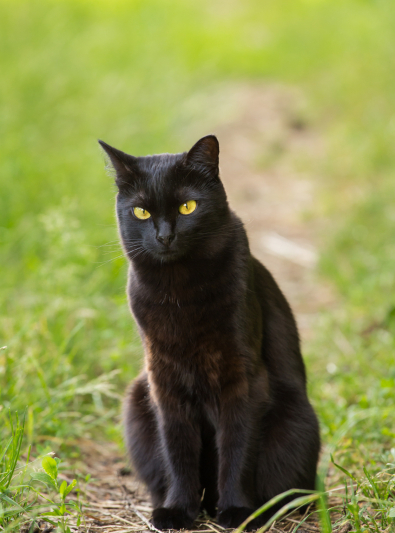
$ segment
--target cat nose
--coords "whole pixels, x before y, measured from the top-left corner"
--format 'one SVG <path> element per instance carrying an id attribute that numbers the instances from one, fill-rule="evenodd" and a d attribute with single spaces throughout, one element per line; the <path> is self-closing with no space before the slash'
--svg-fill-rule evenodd
<path id="1" fill-rule="evenodd" d="M 170 246 L 171 242 L 174 240 L 175 236 L 174 234 L 160 234 L 160 232 L 157 236 L 157 240 L 166 246 Z"/>

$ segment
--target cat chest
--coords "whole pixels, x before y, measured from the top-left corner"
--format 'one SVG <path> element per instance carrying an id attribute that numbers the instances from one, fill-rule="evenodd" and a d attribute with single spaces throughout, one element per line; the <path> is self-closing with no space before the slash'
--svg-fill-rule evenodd
<path id="1" fill-rule="evenodd" d="M 164 344 L 168 345 L 172 344 L 183 345 L 192 344 L 196 346 L 207 344 L 211 344 L 210 351 L 217 351 L 222 338 L 226 339 L 230 334 L 230 325 L 232 321 L 231 313 L 225 308 L 216 306 L 213 302 L 209 302 L 204 306 L 181 302 L 176 299 L 165 304 L 148 302 L 144 305 L 132 304 L 132 311 L 145 336 L 149 337 L 151 342 L 159 345 Z"/>
<path id="2" fill-rule="evenodd" d="M 211 402 L 219 397 L 222 382 L 223 354 L 217 350 L 206 349 L 201 351 L 196 347 L 187 347 L 183 350 L 181 346 L 169 351 L 160 350 L 154 345 L 146 349 L 146 365 L 150 381 L 159 398 L 172 396 L 180 401 L 191 401 L 195 400 Z"/>
<path id="3" fill-rule="evenodd" d="M 186 343 L 164 344 L 154 341 L 148 337 L 144 337 L 146 365 L 152 388 L 156 393 L 157 398 L 162 399 L 173 397 L 178 405 L 191 403 L 217 405 L 224 391 L 246 381 L 248 370 L 246 363 L 246 358 L 242 356 L 234 339 L 229 338 L 223 339 L 215 334 L 210 335 L 206 334 L 194 343 Z"/>
<path id="4" fill-rule="evenodd" d="M 174 396 L 189 398 L 210 399 L 218 397 L 225 381 L 234 381 L 233 371 L 239 368 L 241 348 L 239 344 L 236 323 L 233 315 L 235 306 L 227 305 L 225 298 L 207 298 L 203 304 L 192 299 L 187 302 L 174 298 L 167 297 L 164 302 L 160 298 L 141 301 L 139 298 L 131 299 L 132 311 L 139 325 L 145 346 L 146 358 L 146 367 L 157 390 L 163 390 L 163 395 L 168 395 L 170 390 Z"/>

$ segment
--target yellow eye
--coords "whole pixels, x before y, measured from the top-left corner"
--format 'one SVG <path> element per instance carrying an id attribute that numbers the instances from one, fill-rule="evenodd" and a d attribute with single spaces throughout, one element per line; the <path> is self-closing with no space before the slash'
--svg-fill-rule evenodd
<path id="1" fill-rule="evenodd" d="M 151 217 L 151 215 L 148 211 L 143 208 L 138 207 L 134 207 L 133 210 L 134 214 L 138 219 L 145 220 Z"/>
<path id="2" fill-rule="evenodd" d="M 196 201 L 192 200 L 189 201 L 183 204 L 179 207 L 179 212 L 184 215 L 188 215 L 192 213 L 196 208 L 197 204 L 196 205 Z"/>

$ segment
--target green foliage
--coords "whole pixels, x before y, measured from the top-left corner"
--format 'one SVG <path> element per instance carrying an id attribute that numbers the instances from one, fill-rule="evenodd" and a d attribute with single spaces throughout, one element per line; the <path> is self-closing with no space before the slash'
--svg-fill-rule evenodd
<path id="1" fill-rule="evenodd" d="M 123 371 L 126 379 L 132 375 L 137 361 L 128 364 L 127 358 L 137 349 L 136 336 L 130 334 L 130 318 L 122 288 L 119 295 L 112 296 L 105 293 L 103 279 L 104 269 L 95 262 L 95 250 L 87 244 L 87 238 L 81 229 L 69 206 L 56 208 L 37 216 L 37 238 L 47 250 L 45 259 L 27 279 L 21 280 L 21 285 L 5 291 L 7 312 L 2 318 L 7 346 L 0 354 L 3 372 L 0 376 L 0 401 L 4 406 L 22 411 L 28 404 L 27 433 L 30 441 L 46 437 L 59 442 L 67 436 L 70 440 L 83 434 L 87 435 L 97 424 L 104 425 L 107 418 L 115 416 L 120 397 L 115 388 L 116 375 Z M 107 274 L 114 268 L 122 269 L 122 263 L 115 267 L 108 267 Z M 119 326 L 126 330 L 118 337 Z"/>
<path id="2" fill-rule="evenodd" d="M 35 507 L 25 501 L 25 496 L 26 488 L 23 484 L 23 475 L 19 483 L 15 480 L 19 478 L 17 466 L 21 451 L 24 427 L 24 423 L 19 421 L 17 416 L 14 423 L 11 417 L 9 418 L 11 437 L 0 444 L 0 526 L 5 529 L 10 524 L 16 521 L 26 513 L 30 512 Z"/>
<path id="3" fill-rule="evenodd" d="M 58 497 L 58 502 L 55 498 L 52 500 L 46 498 L 48 502 L 52 505 L 51 510 L 43 512 L 40 516 L 47 520 L 52 524 L 57 526 L 58 530 L 64 533 L 70 533 L 70 529 L 66 515 L 71 510 L 77 512 L 78 516 L 77 525 L 80 525 L 82 516 L 82 507 L 80 501 L 72 501 L 66 502 L 66 499 L 69 494 L 77 485 L 77 480 L 75 479 L 68 485 L 65 479 L 61 483 L 58 479 L 58 469 L 59 459 L 45 456 L 40 464 L 46 473 L 36 473 L 31 476 L 33 481 L 38 481 L 45 484 L 47 489 L 51 490 L 56 493 Z M 47 517 L 54 517 L 52 520 Z"/>
<path id="4" fill-rule="evenodd" d="M 349 522 L 353 525 L 353 529 L 358 533 L 365 531 L 375 531 L 378 533 L 384 530 L 395 530 L 395 462 L 387 464 L 385 469 L 378 471 L 370 471 L 365 467 L 363 467 L 364 476 L 357 480 L 354 475 L 338 464 L 332 463 L 347 477 L 344 482 L 345 490 L 343 496 L 343 507 L 345 510 L 345 516 L 342 520 L 342 524 Z M 391 450 L 393 460 L 395 457 L 395 449 Z M 349 484 L 347 478 L 352 479 Z"/>
<path id="5" fill-rule="evenodd" d="M 258 533 L 263 533 L 269 529 L 273 523 L 277 521 L 290 512 L 308 505 L 320 499 L 324 495 L 319 492 L 315 492 L 301 489 L 295 490 L 296 489 L 291 489 L 280 494 L 272 498 L 248 517 L 235 531 L 235 533 L 241 533 L 250 522 L 272 507 L 280 502 L 284 499 L 290 496 L 294 496 L 297 494 L 304 494 L 304 496 L 295 497 L 294 499 L 289 502 L 284 504 L 282 508 L 273 514 L 273 516 L 258 530 Z"/>
<path id="6" fill-rule="evenodd" d="M 39 0 L 0 0 L 1 99 L 0 127 L 1 145 L 0 246 L 1 254 L 0 351 L 0 438 L 10 443 L 4 456 L 1 483 L 10 492 L 19 455 L 30 442 L 41 452 L 78 442 L 78 438 L 103 433 L 116 439 L 120 393 L 140 367 L 141 351 L 137 333 L 131 322 L 124 293 L 126 267 L 118 242 L 112 205 L 114 192 L 111 178 L 106 177 L 96 139 L 101 138 L 136 155 L 183 149 L 230 111 L 223 108 L 222 93 L 240 81 L 265 81 L 301 86 L 309 101 L 308 120 L 324 139 L 325 149 L 314 173 L 322 176 L 320 201 L 313 216 L 324 214 L 329 222 L 322 239 L 320 271 L 339 296 L 338 304 L 318 315 L 313 339 L 305 346 L 311 394 L 319 414 L 324 443 L 332 443 L 339 464 L 357 480 L 365 479 L 372 497 L 389 503 L 371 513 L 379 530 L 393 518 L 393 496 L 376 498 L 373 486 L 385 471 L 395 434 L 394 425 L 395 274 L 394 269 L 395 125 L 394 10 L 392 0 L 293 0 L 226 2 L 215 0 L 191 3 L 179 0 L 115 1 Z M 359 498 L 366 497 L 360 481 L 355 493 L 348 489 L 346 518 L 363 531 L 367 517 Z M 26 413 L 26 443 L 21 447 L 21 426 L 10 427 L 7 409 Z M 3 498 L 1 520 L 23 513 Z M 50 472 L 37 472 L 34 485 L 51 488 Z M 22 506 L 27 489 L 19 488 L 8 497 Z M 62 483 L 56 488 L 60 503 L 68 490 Z M 323 521 L 329 511 L 322 499 Z"/>
<path id="7" fill-rule="evenodd" d="M 74 480 L 69 484 L 64 480 L 61 484 L 58 478 L 58 465 L 60 460 L 47 455 L 42 458 L 41 466 L 44 471 L 36 471 L 37 460 L 30 462 L 30 453 L 31 447 L 29 447 L 25 463 L 21 463 L 21 451 L 24 432 L 24 420 L 21 422 L 16 414 L 15 419 L 10 415 L 8 419 L 11 436 L 8 440 L 0 441 L 0 526 L 2 531 L 12 532 L 19 531 L 20 526 L 36 522 L 40 518 L 46 520 L 57 526 L 58 530 L 64 533 L 71 533 L 66 515 L 70 508 L 78 517 L 78 522 L 81 523 L 82 511 L 79 500 L 65 501 L 71 491 L 76 487 L 78 481 Z M 56 522 L 46 517 L 57 517 Z M 41 489 L 37 487 L 37 482 L 41 483 Z M 51 511 L 47 508 L 51 504 Z M 50 495 L 57 494 L 55 498 Z"/>

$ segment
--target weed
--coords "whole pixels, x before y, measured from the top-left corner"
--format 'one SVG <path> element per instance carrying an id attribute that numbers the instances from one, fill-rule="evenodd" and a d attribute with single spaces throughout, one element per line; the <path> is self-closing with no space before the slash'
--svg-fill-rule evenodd
<path id="1" fill-rule="evenodd" d="M 65 480 L 61 482 L 58 477 L 58 466 L 61 460 L 46 454 L 41 460 L 41 468 L 37 469 L 37 465 L 40 459 L 30 461 L 31 445 L 29 445 L 25 462 L 21 464 L 21 450 L 24 433 L 25 420 L 20 420 L 17 414 L 13 418 L 10 413 L 9 420 L 11 436 L 8 440 L 0 443 L 0 527 L 7 532 L 16 531 L 28 524 L 27 528 L 30 532 L 32 524 L 42 519 L 50 523 L 63 533 L 70 533 L 67 515 L 70 509 L 77 518 L 77 524 L 81 524 L 82 516 L 82 506 L 79 500 L 77 482 L 75 478 L 69 485 Z M 66 501 L 68 496 L 74 488 L 77 493 L 77 499 Z M 57 521 L 51 518 L 57 516 Z M 51 496 L 54 492 L 56 497 Z"/>
<path id="2" fill-rule="evenodd" d="M 75 478 L 69 485 L 64 479 L 61 483 L 58 478 L 58 466 L 60 462 L 59 458 L 54 458 L 47 456 L 43 458 L 41 465 L 45 472 L 38 472 L 31 475 L 32 480 L 43 483 L 48 488 L 55 492 L 58 498 L 50 499 L 47 495 L 46 500 L 51 506 L 51 510 L 42 512 L 40 516 L 55 526 L 56 525 L 59 531 L 63 533 L 71 533 L 66 515 L 70 509 L 78 514 L 77 526 L 81 525 L 82 511 L 82 507 L 79 500 L 66 502 L 66 499 L 69 494 L 77 485 L 77 481 Z M 47 517 L 57 517 L 56 521 Z"/>
<path id="3" fill-rule="evenodd" d="M 395 530 L 395 462 L 388 463 L 385 469 L 381 469 L 376 472 L 371 468 L 363 467 L 363 477 L 357 478 L 345 468 L 335 463 L 332 458 L 333 465 L 342 472 L 347 478 L 344 482 L 345 490 L 343 496 L 343 507 L 345 519 L 350 522 L 357 533 L 359 533 L 364 530 L 380 532 L 388 529 Z M 391 452 L 395 460 L 395 449 Z M 351 481 L 347 482 L 348 477 Z"/>

